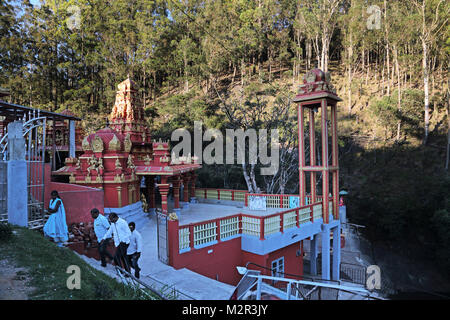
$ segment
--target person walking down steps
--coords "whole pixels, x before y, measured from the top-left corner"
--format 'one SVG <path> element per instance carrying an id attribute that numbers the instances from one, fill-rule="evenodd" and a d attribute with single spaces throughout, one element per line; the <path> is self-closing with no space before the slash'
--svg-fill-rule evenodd
<path id="1" fill-rule="evenodd" d="M 141 255 L 142 249 L 142 237 L 140 233 L 136 230 L 135 229 L 135 223 L 130 221 L 129 226 L 131 233 L 130 244 L 127 250 L 127 255 L 130 266 L 135 270 L 135 277 L 138 278 L 140 277 L 140 268 L 138 265 L 138 261 Z"/>
<path id="2" fill-rule="evenodd" d="M 59 247 L 63 247 L 63 243 L 68 241 L 68 229 L 66 221 L 66 214 L 64 206 L 62 201 L 57 191 L 53 190 L 51 193 L 51 199 L 49 205 L 48 211 L 51 215 L 45 224 L 43 228 L 44 236 L 51 238 Z"/>
<path id="3" fill-rule="evenodd" d="M 113 212 L 109 214 L 109 222 L 112 224 L 108 230 L 100 241 L 103 241 L 109 238 L 113 237 L 115 247 L 117 248 L 114 257 L 114 261 L 116 265 L 123 268 L 128 272 L 130 272 L 130 268 L 127 257 L 127 250 L 130 243 L 131 233 L 127 223 L 124 219 L 118 217 L 116 213 Z"/>
<path id="4" fill-rule="evenodd" d="M 100 255 L 101 261 L 101 266 L 106 268 L 106 256 L 112 261 L 113 259 L 112 255 L 108 252 L 107 248 L 109 244 L 109 238 L 105 240 L 101 240 L 106 233 L 110 227 L 110 225 L 107 218 L 101 214 L 97 208 L 93 208 L 91 211 L 91 215 L 94 220 L 94 231 L 98 240 L 98 250 Z"/>

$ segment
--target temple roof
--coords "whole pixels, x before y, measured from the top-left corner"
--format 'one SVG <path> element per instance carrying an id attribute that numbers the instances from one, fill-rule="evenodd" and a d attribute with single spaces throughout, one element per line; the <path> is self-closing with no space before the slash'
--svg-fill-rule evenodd
<path id="1" fill-rule="evenodd" d="M 202 166 L 198 164 L 180 164 L 182 165 L 158 166 L 148 165 L 136 166 L 136 172 L 135 170 L 136 175 L 178 175 L 187 172 L 193 171 L 198 169 Z M 52 172 L 52 174 L 57 175 L 69 175 L 76 172 L 75 167 L 71 166 L 65 166 L 57 170 Z"/>
<path id="2" fill-rule="evenodd" d="M 111 151 L 120 151 L 124 150 L 125 141 L 126 139 L 124 136 L 113 129 L 108 127 L 101 129 L 96 132 L 91 134 L 84 138 L 82 145 L 84 151 L 93 150 L 94 152 Z"/>
<path id="3" fill-rule="evenodd" d="M 137 91 L 137 87 L 136 83 L 129 78 L 129 75 L 126 80 L 125 80 L 119 84 L 118 85 L 118 92 L 135 91 Z"/>
<path id="4" fill-rule="evenodd" d="M 178 175 L 182 173 L 196 170 L 201 168 L 201 165 L 197 164 L 179 164 L 181 165 L 159 166 L 146 165 L 140 166 L 136 166 L 136 174 L 139 175 Z"/>
<path id="5" fill-rule="evenodd" d="M 330 73 L 326 72 L 316 68 L 309 71 L 304 75 L 303 79 L 303 83 L 299 87 L 298 94 L 294 97 L 293 102 L 301 102 L 313 100 L 321 98 L 329 98 L 337 101 L 341 101 L 343 100 L 336 95 L 336 91 L 331 82 L 331 78 Z"/>

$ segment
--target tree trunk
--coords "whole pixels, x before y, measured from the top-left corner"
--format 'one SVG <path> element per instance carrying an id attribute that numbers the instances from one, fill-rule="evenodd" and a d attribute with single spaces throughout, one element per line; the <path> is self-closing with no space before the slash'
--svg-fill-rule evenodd
<path id="1" fill-rule="evenodd" d="M 348 93 L 348 113 L 351 114 L 352 104 L 352 99 L 351 95 L 352 93 L 351 89 L 352 79 L 352 73 L 353 53 L 353 48 L 352 35 L 350 32 L 350 44 L 348 50 L 348 79 L 347 83 Z"/>
<path id="2" fill-rule="evenodd" d="M 231 87 L 233 85 L 235 78 L 236 74 L 236 70 L 237 70 L 236 66 L 234 64 L 233 73 L 231 84 Z"/>
<path id="3" fill-rule="evenodd" d="M 429 82 L 428 63 L 427 58 L 428 60 L 428 47 L 425 40 L 424 36 L 422 36 L 423 57 L 422 62 L 423 75 L 424 87 L 424 107 L 425 111 L 424 124 L 424 131 L 425 129 L 423 142 L 424 146 L 426 144 L 428 140 L 429 128 L 429 121 L 430 117 L 429 112 Z"/>
<path id="4" fill-rule="evenodd" d="M 245 67 L 244 58 L 242 58 L 241 61 L 241 86 L 244 86 L 245 71 Z"/>
<path id="5" fill-rule="evenodd" d="M 320 65 L 320 57 L 319 42 L 318 38 L 319 36 L 320 35 L 316 34 L 314 43 L 317 62 L 317 67 L 321 66 Z"/>
<path id="6" fill-rule="evenodd" d="M 401 90 L 400 77 L 400 73 L 398 59 L 398 51 L 396 46 L 394 44 L 393 48 L 395 63 L 397 75 L 397 80 L 398 100 L 398 109 L 400 115 L 401 113 Z M 401 123 L 401 119 L 399 119 L 397 125 L 397 133 L 396 140 L 398 141 L 400 138 Z"/>
<path id="7" fill-rule="evenodd" d="M 261 193 L 261 191 L 259 187 L 257 185 L 255 171 L 255 164 L 250 164 L 250 177 L 254 192 L 257 193 Z"/>
<path id="8" fill-rule="evenodd" d="M 309 69 L 310 71 L 311 66 L 312 50 L 312 46 L 311 41 L 309 38 L 307 41 L 306 55 L 307 57 L 306 69 L 306 73 Z"/>
<path id="9" fill-rule="evenodd" d="M 268 51 L 269 55 L 269 84 L 272 80 L 272 49 L 271 51 L 269 47 Z"/>
<path id="10" fill-rule="evenodd" d="M 152 96 L 152 100 L 154 101 L 156 96 L 156 72 L 154 71 L 152 72 L 153 76 L 153 84 L 151 92 Z"/>
<path id="11" fill-rule="evenodd" d="M 253 184 L 252 186 L 251 180 L 247 172 L 247 170 L 245 162 L 242 162 L 242 170 L 244 177 L 244 178 L 246 182 L 248 191 L 251 193 L 255 193 L 254 189 L 253 188 Z"/>
<path id="12" fill-rule="evenodd" d="M 146 92 L 146 72 L 144 67 L 143 74 L 143 105 L 145 111 L 147 101 Z"/>
<path id="13" fill-rule="evenodd" d="M 449 168 L 450 148 L 450 91 L 447 83 L 447 92 L 446 96 L 447 110 L 447 124 L 448 126 L 447 131 L 447 144 L 445 168 L 447 171 Z M 448 84 L 448 79 L 447 82 Z"/>
<path id="14" fill-rule="evenodd" d="M 389 48 L 389 32 L 387 20 L 387 0 L 384 0 L 384 17 L 385 33 L 386 53 L 386 60 L 387 74 L 386 78 L 387 82 L 387 94 L 389 97 L 390 93 L 390 67 Z"/>

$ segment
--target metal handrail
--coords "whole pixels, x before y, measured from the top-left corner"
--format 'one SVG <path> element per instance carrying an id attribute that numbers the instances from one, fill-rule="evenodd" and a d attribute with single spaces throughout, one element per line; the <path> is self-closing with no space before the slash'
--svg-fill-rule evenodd
<path id="1" fill-rule="evenodd" d="M 257 278 L 257 300 L 260 300 L 261 296 L 261 288 L 262 280 L 270 280 L 274 281 L 287 282 L 290 288 L 293 284 L 300 285 L 304 285 L 317 287 L 324 288 L 335 289 L 341 291 L 359 295 L 364 296 L 368 298 L 380 300 L 385 300 L 378 297 L 373 296 L 370 291 L 362 288 L 351 287 L 343 285 L 329 284 L 318 282 L 299 280 L 269 276 L 259 275 L 246 275 L 249 277 Z M 286 298 L 289 299 L 291 295 L 290 289 L 286 293 Z M 315 289 L 308 292 L 311 294 Z"/>
<path id="2" fill-rule="evenodd" d="M 312 281 L 316 281 L 318 280 L 310 277 L 306 277 L 302 275 L 293 274 L 281 272 L 277 271 L 277 274 L 281 274 L 289 276 L 294 277 L 311 280 Z M 267 267 L 256 264 L 252 262 L 247 262 L 246 267 L 250 266 L 248 265 L 253 265 L 260 268 L 270 271 L 274 271 L 272 269 Z M 340 281 L 336 280 L 319 279 L 322 281 L 336 283 L 340 284 Z"/>
<path id="3" fill-rule="evenodd" d="M 132 274 L 119 266 L 115 265 L 116 272 L 123 282 L 128 284 L 129 286 L 132 281 L 132 285 L 136 288 L 140 289 L 145 294 L 148 296 L 148 293 L 147 293 L 136 285 L 136 283 L 143 286 L 144 288 L 149 290 L 159 298 L 163 300 L 170 300 L 177 297 L 180 294 L 185 297 L 191 300 L 196 300 L 196 299 L 177 289 L 172 286 L 172 290 L 173 294 L 169 297 L 151 287 L 151 286 L 141 280 L 137 278 Z M 170 286 L 152 277 L 148 276 L 153 281 L 160 283 L 164 287 L 170 287 Z"/>

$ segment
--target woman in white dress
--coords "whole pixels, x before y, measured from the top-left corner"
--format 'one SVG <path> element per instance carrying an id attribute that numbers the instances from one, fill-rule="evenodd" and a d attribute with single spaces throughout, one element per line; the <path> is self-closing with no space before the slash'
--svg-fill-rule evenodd
<path id="1" fill-rule="evenodd" d="M 63 203 L 56 190 L 51 192 L 51 198 L 48 210 L 51 214 L 49 218 L 44 226 L 43 230 L 45 236 L 52 238 L 56 244 L 60 247 L 62 247 L 64 242 L 68 241 L 68 230 L 66 222 L 66 216 L 65 209 Z"/>

